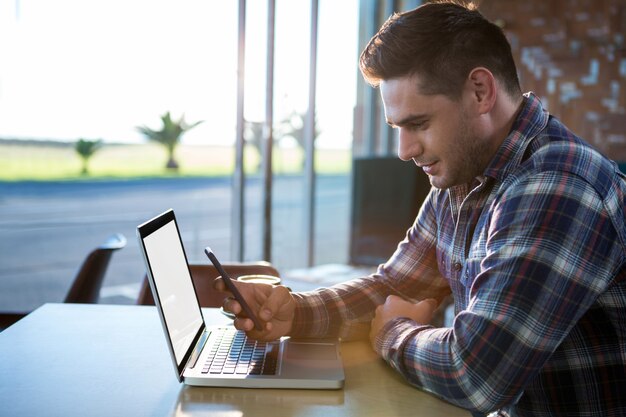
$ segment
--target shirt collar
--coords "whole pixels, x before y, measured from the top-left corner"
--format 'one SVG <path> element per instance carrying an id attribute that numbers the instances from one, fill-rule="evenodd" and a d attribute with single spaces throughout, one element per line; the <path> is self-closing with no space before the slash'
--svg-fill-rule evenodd
<path id="1" fill-rule="evenodd" d="M 509 172 L 513 170 L 519 165 L 527 147 L 531 140 L 540 132 L 544 129 L 547 124 L 549 116 L 548 112 L 544 109 L 539 99 L 531 92 L 524 94 L 522 107 L 513 124 L 510 132 L 503 142 L 484 172 L 484 176 L 501 180 L 506 177 Z"/>

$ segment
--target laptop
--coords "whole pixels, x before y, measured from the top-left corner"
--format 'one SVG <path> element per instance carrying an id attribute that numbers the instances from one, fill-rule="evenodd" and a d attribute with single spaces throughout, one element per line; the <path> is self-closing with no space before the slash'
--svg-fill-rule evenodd
<path id="1" fill-rule="evenodd" d="M 187 385 L 223 387 L 312 389 L 339 389 L 343 387 L 345 377 L 337 339 L 304 339 L 298 340 L 286 337 L 274 342 L 260 342 L 247 338 L 244 332 L 238 331 L 232 326 L 219 326 L 205 323 L 195 290 L 174 211 L 171 209 L 137 227 L 137 235 L 144 258 L 150 286 L 159 314 L 172 361 L 179 381 Z"/>

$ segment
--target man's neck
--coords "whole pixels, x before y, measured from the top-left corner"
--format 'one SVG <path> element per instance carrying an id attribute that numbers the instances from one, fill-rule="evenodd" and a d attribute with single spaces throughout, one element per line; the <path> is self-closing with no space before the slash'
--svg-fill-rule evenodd
<path id="1" fill-rule="evenodd" d="M 496 106 L 494 106 L 492 114 L 492 128 L 491 132 L 492 136 L 492 154 L 494 155 L 500 147 L 511 131 L 517 117 L 523 106 L 523 95 L 513 99 L 506 93 L 500 90 Z"/>

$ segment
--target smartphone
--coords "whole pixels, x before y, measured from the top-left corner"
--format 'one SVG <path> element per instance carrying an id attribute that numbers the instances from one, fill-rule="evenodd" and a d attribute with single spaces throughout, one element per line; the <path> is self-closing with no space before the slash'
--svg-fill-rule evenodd
<path id="1" fill-rule="evenodd" d="M 254 323 L 256 329 L 260 331 L 263 330 L 264 326 L 259 319 L 253 312 L 229 276 L 224 270 L 222 266 L 212 251 L 210 247 L 205 247 L 204 252 L 220 274 L 228 290 L 232 293 L 234 297 L 239 303 L 246 314 Z"/>

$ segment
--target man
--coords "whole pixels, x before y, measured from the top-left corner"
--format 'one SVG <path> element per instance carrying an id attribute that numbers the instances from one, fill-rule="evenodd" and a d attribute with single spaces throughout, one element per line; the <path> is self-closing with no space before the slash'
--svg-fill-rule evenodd
<path id="1" fill-rule="evenodd" d="M 547 113 L 533 94 L 522 95 L 509 45 L 501 30 L 470 7 L 436 2 L 390 18 L 364 49 L 359 63 L 366 80 L 380 88 L 388 123 L 399 130 L 399 157 L 413 162 L 427 173 L 433 186 L 415 222 L 391 258 L 374 275 L 313 292 L 291 294 L 283 287 L 239 286 L 267 326 L 263 331 L 255 331 L 250 320 L 240 315 L 234 325 L 263 340 L 287 335 L 353 338 L 370 336 L 374 349 L 411 383 L 474 413 L 525 416 L 625 416 L 626 410 L 626 271 L 625 180 L 617 167 Z M 438 301 L 451 292 L 457 313 L 451 328 L 436 328 L 428 325 Z M 241 306 L 228 298 L 224 307 L 239 315 Z"/>

